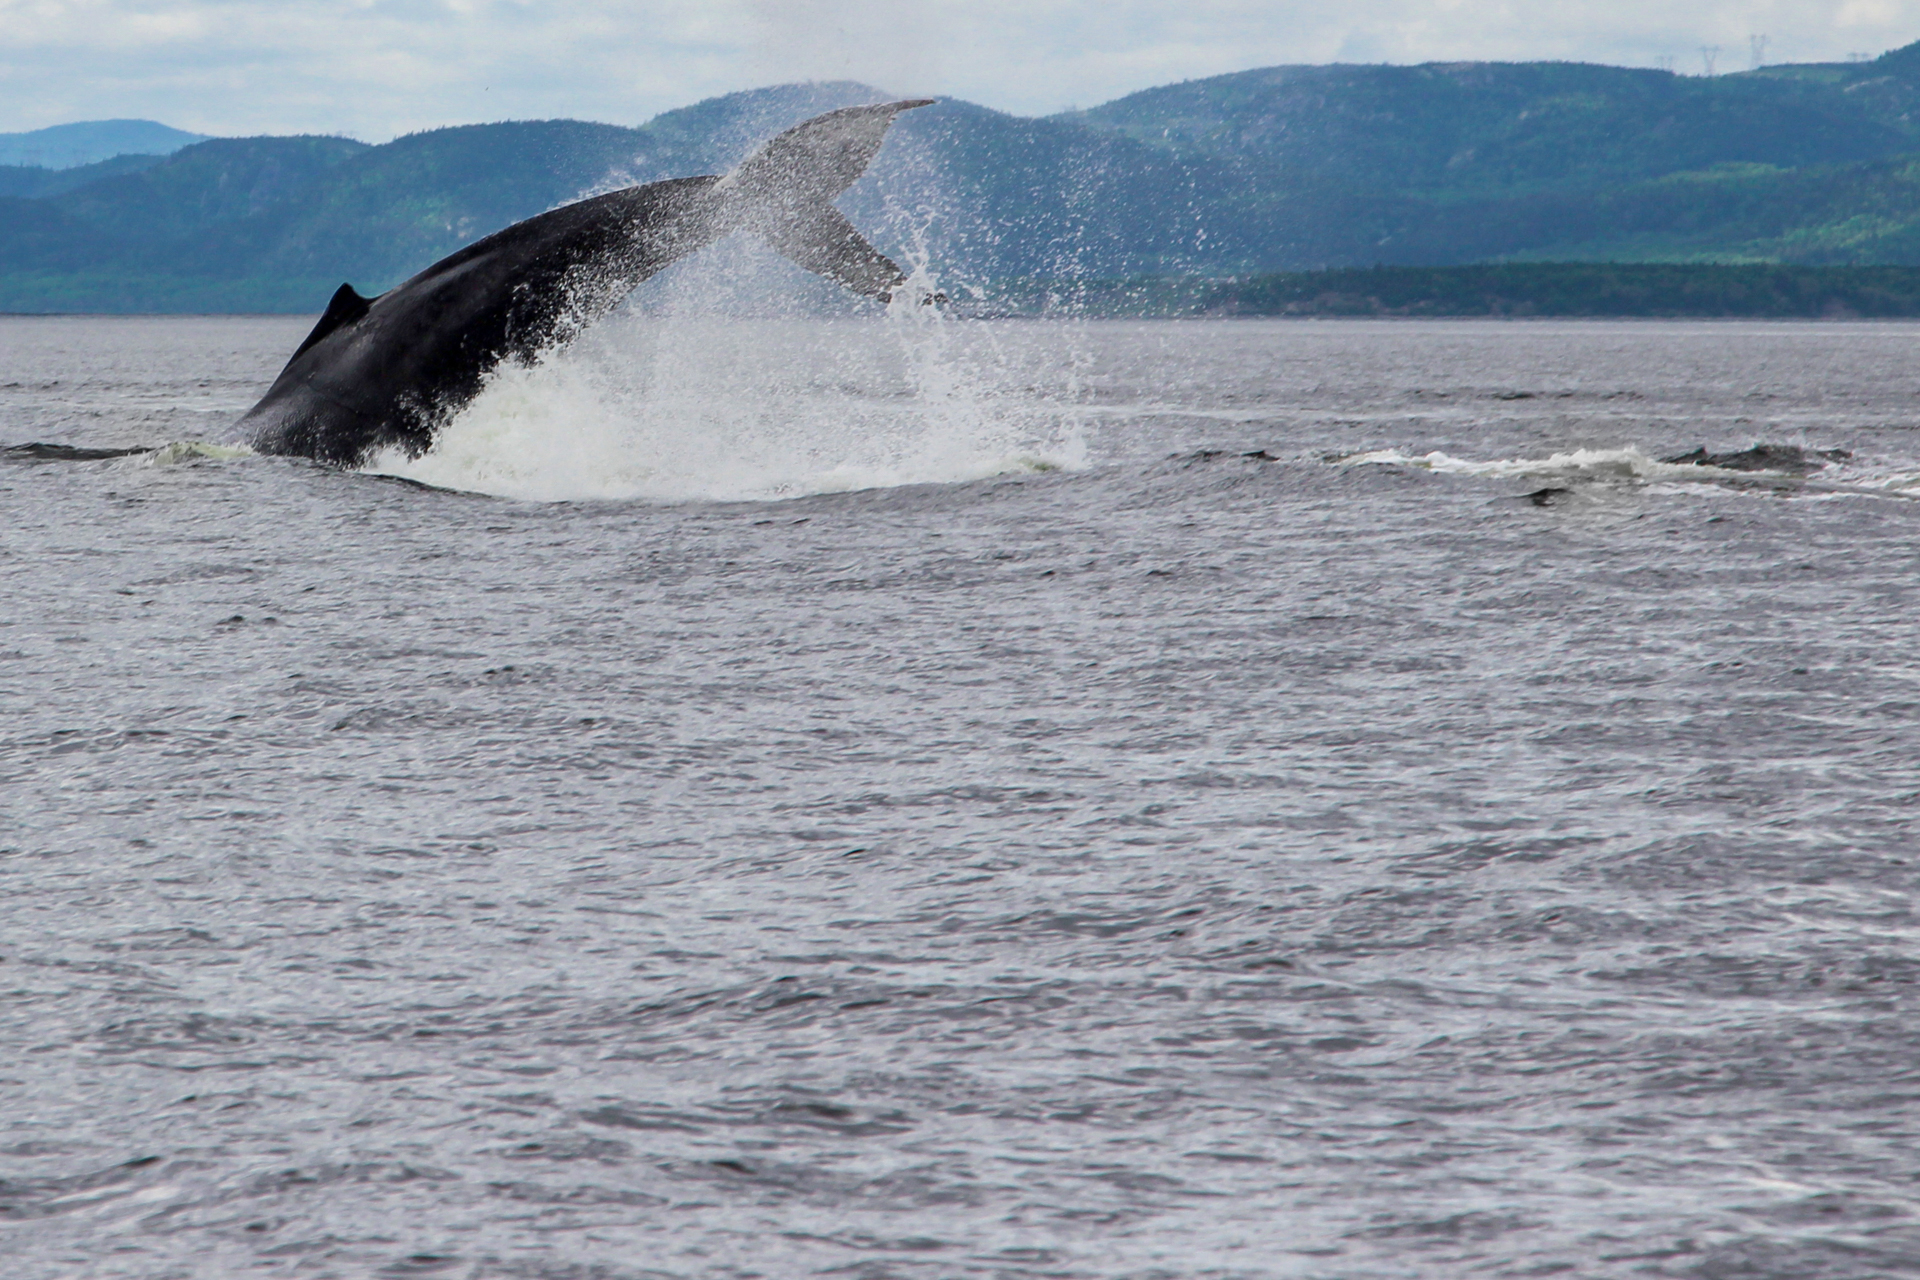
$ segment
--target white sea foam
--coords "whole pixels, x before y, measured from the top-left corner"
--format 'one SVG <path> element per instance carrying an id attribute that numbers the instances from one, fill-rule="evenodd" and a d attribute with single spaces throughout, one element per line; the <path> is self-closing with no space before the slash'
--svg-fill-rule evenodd
<path id="1" fill-rule="evenodd" d="M 111 459 L 108 465 L 119 470 L 164 468 L 208 462 L 218 462 L 255 456 L 255 450 L 245 444 L 221 444 L 195 439 L 185 439 L 168 442 L 155 448 L 128 454 Z"/>
<path id="2" fill-rule="evenodd" d="M 1909 500 L 1920 496 L 1920 473 L 1899 469 L 1888 471 L 1868 464 L 1826 469 L 1805 477 L 1786 472 L 1735 470 L 1691 463 L 1671 463 L 1658 460 L 1633 446 L 1613 449 L 1580 449 L 1555 453 L 1543 458 L 1463 459 L 1438 451 L 1415 455 L 1392 449 L 1374 450 L 1332 459 L 1339 464 L 1385 464 L 1497 479 L 1520 479 L 1595 484 L 1636 484 L 1657 492 L 1683 492 L 1700 485 L 1724 486 L 1731 482 L 1760 483 L 1769 495 L 1786 490 L 1807 498 L 1894 497 Z"/>
<path id="3" fill-rule="evenodd" d="M 611 318 L 574 345 L 528 364 L 498 368 L 478 397 L 443 426 L 431 451 L 417 458 L 389 448 L 364 468 L 446 487 L 532 500 L 639 499 L 659 501 L 763 499 L 906 484 L 965 481 L 998 474 L 1076 467 L 1084 463 L 1083 419 L 1071 394 L 1041 394 L 1008 375 L 996 335 L 942 318 L 933 308 L 898 304 L 876 319 L 756 318 L 671 306 L 664 315 L 636 307 Z"/>
<path id="4" fill-rule="evenodd" d="M 1603 482 L 1635 481 L 1639 482 L 1720 479 L 1750 474 L 1694 464 L 1663 463 L 1633 446 L 1610 449 L 1579 449 L 1555 453 L 1539 459 L 1515 458 L 1487 460 L 1461 459 L 1437 450 L 1418 456 L 1391 449 L 1369 451 L 1338 459 L 1343 464 L 1384 464 L 1414 467 L 1442 473 L 1471 475 L 1492 478 L 1532 478 Z"/>
<path id="5" fill-rule="evenodd" d="M 1920 473 L 1909 467 L 1895 467 L 1891 469 L 1870 470 L 1857 481 L 1863 487 L 1868 487 L 1903 496 L 1911 497 L 1920 491 Z"/>

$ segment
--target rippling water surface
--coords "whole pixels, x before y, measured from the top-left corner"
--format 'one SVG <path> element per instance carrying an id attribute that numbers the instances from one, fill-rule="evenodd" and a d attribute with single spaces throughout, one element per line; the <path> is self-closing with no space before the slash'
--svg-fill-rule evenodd
<path id="1" fill-rule="evenodd" d="M 1920 781 L 1920 328 L 1899 325 L 1214 323 L 893 325 L 633 318 L 543 368 L 503 375 L 430 457 L 375 465 L 443 489 L 204 448 L 92 463 L 0 460 L 0 1244 L 9 1277 L 1386 1277 L 1484 1275 L 1866 1277 L 1920 1272 L 1920 965 L 1914 909 Z M 0 440 L 110 445 L 220 442 L 305 329 L 296 319 L 0 319 Z M 1763 441 L 1853 453 L 1804 479 L 1662 466 L 1659 457 Z"/>

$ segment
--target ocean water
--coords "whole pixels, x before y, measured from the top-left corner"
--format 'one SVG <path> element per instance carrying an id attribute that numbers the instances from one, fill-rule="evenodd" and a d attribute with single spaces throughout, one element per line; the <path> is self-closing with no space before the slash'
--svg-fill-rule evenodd
<path id="1" fill-rule="evenodd" d="M 428 454 L 349 474 L 231 449 L 230 429 L 305 330 L 299 319 L 0 318 L 0 441 L 171 447 L 94 463 L 0 457 L 0 1269 L 9 1277 L 1300 1277 L 1857 1277 L 1920 1274 L 1920 502 L 1920 326 L 1864 324 L 777 321 L 630 315 L 540 368 L 504 373 Z M 1804 477 L 1670 465 L 1660 458 L 1763 442 L 1852 454 Z"/>

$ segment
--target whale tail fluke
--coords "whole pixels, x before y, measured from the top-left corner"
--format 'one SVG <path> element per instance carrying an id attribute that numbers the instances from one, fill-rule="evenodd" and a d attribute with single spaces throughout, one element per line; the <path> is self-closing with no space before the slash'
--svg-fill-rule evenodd
<path id="1" fill-rule="evenodd" d="M 863 295 L 887 302 L 908 279 L 900 267 L 873 247 L 831 203 L 864 174 L 898 113 L 931 104 L 931 99 L 915 99 L 833 111 L 808 120 L 764 142 L 719 183 L 719 192 L 730 202 L 740 202 L 739 223 L 795 263 Z"/>
<path id="2" fill-rule="evenodd" d="M 806 270 L 830 279 L 855 293 L 887 302 L 908 278 L 899 266 L 872 246 L 843 214 L 826 204 L 793 210 L 789 215 L 754 228 L 769 246 Z"/>

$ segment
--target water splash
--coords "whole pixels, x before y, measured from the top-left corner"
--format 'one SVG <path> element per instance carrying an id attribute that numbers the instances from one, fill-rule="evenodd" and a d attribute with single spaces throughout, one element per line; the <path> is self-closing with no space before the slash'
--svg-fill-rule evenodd
<path id="1" fill-rule="evenodd" d="M 502 366 L 475 400 L 445 424 L 432 450 L 416 459 L 389 448 L 363 468 L 441 486 L 533 500 L 632 499 L 659 501 L 767 499 L 904 484 L 953 482 L 1085 464 L 1084 423 L 1072 396 L 1040 394 L 1009 375 L 1000 335 L 943 317 L 935 307 L 897 303 L 879 318 L 741 316 L 699 304 L 700 273 L 691 271 L 673 285 L 683 305 L 628 307 L 568 347 L 529 365 Z M 914 281 L 932 291 L 935 282 L 921 270 Z"/>

